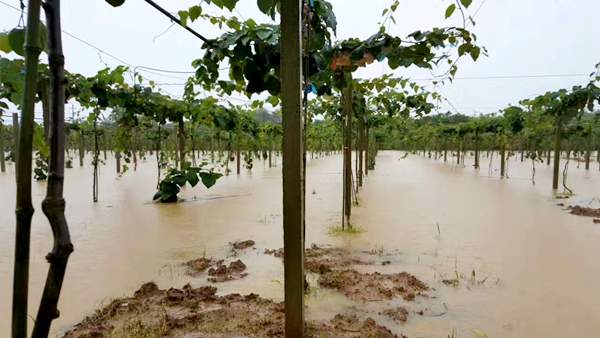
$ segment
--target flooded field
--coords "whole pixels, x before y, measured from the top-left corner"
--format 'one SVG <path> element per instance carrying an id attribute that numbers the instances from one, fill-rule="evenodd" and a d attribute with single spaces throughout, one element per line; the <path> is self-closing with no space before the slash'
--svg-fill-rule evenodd
<path id="1" fill-rule="evenodd" d="M 410 311 L 407 322 L 401 325 L 382 316 L 375 319 L 396 333 L 414 337 L 490 337 L 594 337 L 600 330 L 600 291 L 596 286 L 600 273 L 600 264 L 596 258 L 600 241 L 600 227 L 589 218 L 570 215 L 559 203 L 588 205 L 600 190 L 600 173 L 596 162 L 588 173 L 571 162 L 568 183 L 577 195 L 567 200 L 556 200 L 550 187 L 551 168 L 537 163 L 536 186 L 531 183 L 531 164 L 512 157 L 509 162 L 509 179 L 499 180 L 496 162 L 488 169 L 488 158 L 482 158 L 482 170 L 475 172 L 468 157 L 465 167 L 412 155 L 402 159 L 404 152 L 381 152 L 360 194 L 360 206 L 354 209 L 353 222 L 363 231 L 359 234 L 331 235 L 331 228 L 339 224 L 341 216 L 341 157 L 337 155 L 308 162 L 306 246 L 328 244 L 353 250 L 378 252 L 393 264 L 377 267 L 377 271 L 393 273 L 407 270 L 432 288 L 426 297 L 418 297 L 414 302 L 394 301 L 393 305 L 404 306 Z M 157 205 L 150 202 L 156 186 L 155 162 L 140 163 L 135 176 L 130 172 L 118 178 L 114 172 L 114 162 L 109 159 L 100 172 L 99 204 L 92 204 L 92 169 L 75 167 L 66 171 L 65 190 L 68 217 L 76 252 L 71 256 L 59 306 L 61 317 L 54 323 L 52 336 L 60 336 L 74 324 L 114 298 L 130 295 L 146 281 L 155 281 L 161 288 L 206 285 L 206 279 L 187 276 L 181 263 L 200 257 L 224 257 L 231 255 L 229 242 L 253 239 L 256 247 L 238 255 L 248 267 L 246 278 L 217 285 L 219 294 L 254 292 L 265 298 L 283 301 L 283 266 L 280 259 L 263 253 L 265 249 L 277 249 L 283 246 L 281 208 L 281 167 L 269 168 L 259 161 L 253 171 L 222 178 L 213 189 L 188 189 L 181 195 L 188 201 L 174 205 Z M 8 172 L 0 175 L 0 311 L 0 336 L 9 336 L 14 240 L 14 168 L 9 165 Z M 35 183 L 33 188 L 34 204 L 37 210 L 33 220 L 30 283 L 30 314 L 37 307 L 47 269 L 44 257 L 51 245 L 51 231 L 39 207 L 45 191 L 45 183 Z M 317 289 L 310 292 L 307 299 L 307 318 L 329 318 L 347 310 L 359 312 L 379 304 L 351 301 L 334 291 Z"/>

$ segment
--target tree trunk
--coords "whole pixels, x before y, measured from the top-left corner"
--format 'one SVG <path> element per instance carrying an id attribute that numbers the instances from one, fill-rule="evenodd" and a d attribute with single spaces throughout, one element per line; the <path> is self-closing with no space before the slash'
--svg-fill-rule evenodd
<path id="1" fill-rule="evenodd" d="M 190 131 L 190 136 L 192 151 L 192 165 L 195 167 L 197 165 L 196 160 L 196 146 L 194 134 L 194 125 L 192 124 Z"/>
<path id="2" fill-rule="evenodd" d="M 238 134 L 236 136 L 236 171 L 237 175 L 240 175 L 241 171 L 241 148 L 240 150 L 241 145 L 239 131 Z"/>
<path id="3" fill-rule="evenodd" d="M 4 135 L 3 136 L 4 127 L 3 121 L 0 117 L 0 172 L 4 173 L 6 171 L 5 160 L 5 154 Z"/>
<path id="4" fill-rule="evenodd" d="M 137 171 L 138 159 L 136 146 L 135 148 L 135 145 L 131 151 L 132 153 L 134 167 L 134 171 Z"/>
<path id="5" fill-rule="evenodd" d="M 353 89 L 351 83 L 345 88 L 343 89 L 342 96 L 342 101 L 344 117 L 343 116 L 344 129 L 343 170 L 343 217 L 342 228 L 346 224 L 350 227 L 351 208 L 352 181 L 352 162 L 351 158 L 352 152 L 352 117 Z"/>
<path id="6" fill-rule="evenodd" d="M 93 130 L 94 134 L 94 142 L 93 165 L 93 201 L 94 203 L 98 202 L 98 181 L 99 149 L 98 136 L 97 125 L 97 121 L 99 112 L 94 112 Z"/>
<path id="7" fill-rule="evenodd" d="M 116 164 L 116 173 L 119 174 L 121 173 L 121 154 L 118 150 L 115 154 Z"/>
<path id="8" fill-rule="evenodd" d="M 178 124 L 178 133 L 177 131 L 178 139 L 178 150 L 179 168 L 183 170 L 185 163 L 185 134 L 184 123 L 183 118 L 180 118 Z"/>
<path id="9" fill-rule="evenodd" d="M 370 169 L 369 166 L 369 156 L 370 148 L 369 150 L 370 144 L 369 146 L 370 140 L 370 129 L 367 121 L 367 123 L 365 127 L 365 154 L 364 159 L 365 163 L 364 168 L 365 172 L 365 176 L 368 176 L 368 173 Z"/>
<path id="10" fill-rule="evenodd" d="M 284 253 L 285 334 L 285 338 L 303 337 L 305 333 L 304 326 L 304 229 L 304 196 L 302 186 L 304 176 L 303 167 L 303 126 L 301 106 L 302 80 L 302 27 L 302 0 L 281 0 L 281 92 L 283 120 L 283 207 Z"/>
<path id="11" fill-rule="evenodd" d="M 104 161 L 108 160 L 107 159 L 107 151 L 108 145 L 106 137 L 106 134 L 103 134 L 103 153 Z"/>
<path id="12" fill-rule="evenodd" d="M 84 165 L 85 148 L 84 147 L 84 135 L 82 130 L 80 130 L 79 133 L 79 161 L 80 167 L 83 167 Z"/>
<path id="13" fill-rule="evenodd" d="M 358 162 L 359 164 L 357 172 L 358 174 L 358 186 L 361 187 L 363 186 L 363 162 L 364 140 L 364 124 L 365 124 L 363 119 L 359 119 L 359 123 L 358 144 L 357 148 L 358 154 Z"/>
<path id="14" fill-rule="evenodd" d="M 503 178 L 505 178 L 506 172 L 506 147 L 503 137 L 501 140 L 501 147 L 500 151 L 501 163 L 500 177 Z"/>
<path id="15" fill-rule="evenodd" d="M 12 117 L 13 125 L 12 123 L 13 137 L 13 154 L 14 152 L 13 160 L 16 164 L 18 160 L 18 150 L 19 130 L 19 123 L 18 114 L 13 112 Z"/>
<path id="16" fill-rule="evenodd" d="M 479 150 L 479 135 L 478 130 L 476 130 L 475 135 L 475 144 L 474 163 L 474 167 L 475 169 L 479 169 L 480 167 L 480 160 L 479 155 L 480 157 Z"/>
<path id="17" fill-rule="evenodd" d="M 161 140 L 162 142 L 161 135 L 161 125 L 159 122 L 158 127 L 157 135 L 158 135 L 157 139 L 156 150 L 157 170 L 157 189 L 161 188 L 160 187 L 161 177 Z"/>
<path id="18" fill-rule="evenodd" d="M 590 167 L 591 150 L 590 150 L 588 146 L 588 148 L 585 152 L 585 170 L 589 171 Z"/>
<path id="19" fill-rule="evenodd" d="M 40 305 L 33 330 L 32 337 L 41 338 L 48 336 L 52 321 L 60 315 L 57 306 L 69 256 L 73 250 L 68 227 L 65 216 L 65 201 L 63 197 L 64 165 L 65 136 L 64 131 L 64 104 L 65 100 L 64 85 L 64 57 L 62 51 L 60 16 L 60 0 L 47 0 L 44 5 L 47 20 L 49 36 L 49 65 L 51 73 L 49 131 L 50 148 L 49 173 L 46 197 L 42 204 L 42 210 L 47 217 L 53 232 L 54 240 L 53 249 L 46 257 L 50 266 Z"/>
<path id="20" fill-rule="evenodd" d="M 549 166 L 551 162 L 551 150 L 547 150 L 546 164 Z"/>
<path id="21" fill-rule="evenodd" d="M 38 89 L 38 95 L 42 105 L 43 123 L 44 136 L 44 140 L 49 144 L 49 112 L 50 108 L 49 97 L 49 91 L 48 84 L 45 79 L 40 79 L 38 83 L 39 88 Z"/>
<path id="22" fill-rule="evenodd" d="M 562 126 L 560 122 L 558 122 L 556 127 L 555 136 L 554 156 L 553 177 L 552 186 L 553 190 L 557 190 L 559 182 L 560 160 L 560 156 L 562 140 Z"/>
<path id="23" fill-rule="evenodd" d="M 31 193 L 32 165 L 32 148 L 34 128 L 34 113 L 39 55 L 42 50 L 40 44 L 40 0 L 29 0 L 27 7 L 27 27 L 25 40 L 25 79 L 19 136 L 18 141 L 17 161 L 15 174 L 16 178 L 16 237 L 14 263 L 12 318 L 12 338 L 25 338 L 27 334 L 27 321 L 29 273 L 30 240 L 31 222 L 34 211 Z"/>

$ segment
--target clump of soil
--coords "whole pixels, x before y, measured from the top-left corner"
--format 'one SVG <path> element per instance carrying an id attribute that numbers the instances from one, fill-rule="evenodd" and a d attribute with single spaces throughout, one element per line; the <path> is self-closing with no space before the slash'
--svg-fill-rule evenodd
<path id="1" fill-rule="evenodd" d="M 232 294 L 225 296 L 216 296 L 217 289 L 209 286 L 194 289 L 189 284 L 180 289 L 159 290 L 155 283 L 146 283 L 130 298 L 117 299 L 107 306 L 88 317 L 65 334 L 64 338 L 105 337 L 197 337 L 215 338 L 244 336 L 249 337 L 284 337 L 284 304 L 264 299 L 254 294 L 246 295 Z M 384 326 L 379 325 L 371 318 L 361 319 L 355 315 L 336 315 L 332 320 L 320 322 L 311 321 L 307 323 L 307 337 L 334 337 L 347 338 L 370 337 L 392 338 L 397 336 Z"/>
<path id="2" fill-rule="evenodd" d="M 348 268 L 354 265 L 373 265 L 375 262 L 363 259 L 350 251 L 345 249 L 332 247 L 320 247 L 314 244 L 305 250 L 305 269 L 311 272 L 321 274 L 337 269 L 344 268 Z M 283 258 L 284 253 L 283 249 L 271 250 L 267 249 L 264 253 L 270 255 L 280 258 Z"/>
<path id="3" fill-rule="evenodd" d="M 347 297 L 353 300 L 368 301 L 380 301 L 400 297 L 408 301 L 414 300 L 416 296 L 423 294 L 428 288 L 424 283 L 408 273 L 404 272 L 394 274 L 368 273 L 359 272 L 351 267 L 359 265 L 376 265 L 371 256 L 385 257 L 384 251 L 370 251 L 358 253 L 342 248 L 328 247 L 321 247 L 314 245 L 305 250 L 305 270 L 319 274 L 319 286 L 340 291 Z M 265 254 L 283 258 L 283 249 L 276 250 L 265 250 Z M 379 263 L 385 265 L 392 264 L 390 260 L 384 260 Z M 365 255 L 370 256 L 365 259 Z"/>
<path id="4" fill-rule="evenodd" d="M 255 245 L 255 241 L 251 240 L 247 240 L 243 241 L 240 241 L 232 243 L 232 245 L 233 249 L 238 250 L 244 250 L 248 248 L 252 247 Z"/>
<path id="5" fill-rule="evenodd" d="M 571 206 L 567 209 L 569 209 L 571 214 L 576 215 L 590 217 L 600 218 L 600 209 L 589 208 L 576 205 L 577 206 Z"/>
<path id="6" fill-rule="evenodd" d="M 324 273 L 319 280 L 319 285 L 323 287 L 338 290 L 350 299 L 362 301 L 376 301 L 389 300 L 397 297 L 401 297 L 405 300 L 410 301 L 414 300 L 416 296 L 422 295 L 428 288 L 425 284 L 414 276 L 404 272 L 392 274 L 382 274 L 377 272 L 371 273 L 362 273 L 352 269 L 347 270 L 337 270 Z"/>
<path id="7" fill-rule="evenodd" d="M 244 272 L 247 267 L 241 260 L 237 260 L 232 262 L 227 266 L 220 262 L 214 267 L 211 267 L 208 271 L 208 275 L 213 277 L 208 278 L 208 281 L 214 283 L 219 283 L 239 279 L 246 277 L 247 273 Z"/>
<path id="8" fill-rule="evenodd" d="M 394 334 L 386 327 L 379 325 L 371 318 L 366 318 L 365 320 L 361 320 L 355 315 L 346 315 L 338 314 L 328 323 L 315 326 L 309 324 L 308 332 L 310 337 L 331 337 L 382 338 L 398 338 L 398 336 Z M 401 336 L 401 338 L 406 338 L 406 336 Z"/>
<path id="9" fill-rule="evenodd" d="M 409 312 L 403 307 L 399 307 L 397 308 L 384 310 L 381 314 L 384 315 L 397 322 L 404 323 L 407 321 Z"/>
<path id="10" fill-rule="evenodd" d="M 271 255 L 278 258 L 283 258 L 284 254 L 284 252 L 282 248 L 280 249 L 265 249 L 264 254 L 267 255 Z"/>
<path id="11" fill-rule="evenodd" d="M 185 264 L 187 267 L 187 274 L 192 276 L 196 276 L 203 273 L 210 267 L 216 264 L 217 262 L 210 258 L 202 257 L 197 259 L 196 259 L 186 262 Z"/>

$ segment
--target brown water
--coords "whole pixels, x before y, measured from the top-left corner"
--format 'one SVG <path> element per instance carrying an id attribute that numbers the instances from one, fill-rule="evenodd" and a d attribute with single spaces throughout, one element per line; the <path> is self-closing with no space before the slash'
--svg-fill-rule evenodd
<path id="1" fill-rule="evenodd" d="M 334 237 L 328 234 L 329 228 L 339 222 L 341 203 L 341 158 L 337 156 L 311 161 L 308 167 L 307 205 L 307 243 L 342 245 L 360 250 L 374 249 L 398 250 L 398 255 L 389 257 L 395 264 L 379 269 L 394 271 L 399 267 L 413 273 L 433 287 L 432 298 L 405 304 L 411 311 L 426 310 L 424 316 L 413 314 L 404 326 L 376 318 L 399 333 L 423 337 L 445 337 L 455 329 L 459 337 L 473 337 L 484 332 L 489 337 L 596 337 L 600 329 L 600 292 L 596 285 L 600 277 L 600 264 L 595 257 L 600 245 L 600 227 L 587 218 L 569 215 L 558 206 L 550 188 L 550 168 L 538 164 L 536 187 L 530 181 L 530 163 L 521 163 L 512 158 L 509 163 L 510 180 L 488 177 L 487 158 L 479 174 L 472 169 L 414 156 L 400 160 L 403 153 L 381 152 L 376 170 L 370 174 L 361 193 L 361 206 L 354 210 L 353 222 L 365 230 L 361 235 Z M 282 264 L 278 259 L 260 254 L 263 248 L 282 247 L 281 168 L 267 169 L 261 161 L 256 163 L 253 172 L 225 177 L 210 191 L 200 188 L 183 191 L 188 202 L 172 205 L 150 204 L 155 185 L 155 168 L 152 160 L 140 165 L 137 172 L 130 171 L 118 179 L 114 173 L 114 163 L 110 160 L 100 173 L 100 203 L 91 203 L 91 169 L 79 167 L 67 170 L 66 185 L 67 211 L 76 251 L 71 257 L 60 303 L 61 315 L 52 328 L 55 336 L 112 298 L 129 295 L 144 282 L 154 279 L 161 287 L 204 284 L 204 280 L 185 276 L 179 263 L 201 256 L 223 256 L 228 254 L 228 242 L 253 238 L 261 249 L 241 255 L 251 274 L 245 279 L 219 285 L 220 292 L 254 292 L 266 297 L 281 300 L 283 295 Z M 14 171 L 10 166 L 8 172 L 0 175 L 0 311 L 0 337 L 9 336 L 14 240 Z M 42 213 L 37 211 L 33 220 L 31 260 L 30 313 L 35 316 L 47 267 L 44 257 L 51 245 L 51 231 Z M 352 303 L 334 292 L 318 290 L 308 297 L 308 316 L 312 318 L 330 317 L 348 307 L 366 308 L 374 306 Z M 596 163 L 589 173 L 571 163 L 569 186 L 575 190 L 578 203 L 590 201 L 600 189 L 600 176 Z M 454 277 L 456 272 L 470 277 L 473 270 L 484 285 L 472 285 L 464 279 L 457 288 L 442 285 L 441 279 Z M 32 191 L 37 210 L 45 191 L 45 183 L 35 183 Z"/>

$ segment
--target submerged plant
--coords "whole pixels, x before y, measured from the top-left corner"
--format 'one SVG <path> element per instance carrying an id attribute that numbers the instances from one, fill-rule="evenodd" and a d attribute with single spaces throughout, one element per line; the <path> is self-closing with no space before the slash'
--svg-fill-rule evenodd
<path id="1" fill-rule="evenodd" d="M 185 185 L 189 183 L 193 188 L 201 181 L 206 188 L 210 189 L 223 174 L 204 169 L 206 163 L 202 163 L 199 167 L 193 167 L 187 162 L 181 169 L 173 168 L 169 169 L 165 178 L 160 182 L 158 192 L 154 195 L 153 200 L 163 203 L 173 203 L 178 201 L 177 195 Z"/>
<path id="2" fill-rule="evenodd" d="M 48 176 L 48 157 L 43 155 L 41 152 L 36 152 L 35 166 L 34 173 L 34 177 L 36 181 L 43 181 L 47 180 Z"/>

